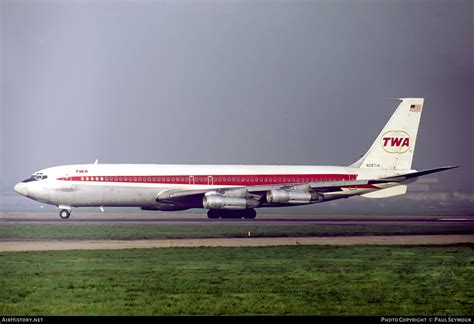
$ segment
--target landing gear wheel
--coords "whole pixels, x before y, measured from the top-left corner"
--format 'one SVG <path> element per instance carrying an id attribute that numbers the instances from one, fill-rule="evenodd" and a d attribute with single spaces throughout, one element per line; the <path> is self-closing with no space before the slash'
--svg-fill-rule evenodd
<path id="1" fill-rule="evenodd" d="M 218 219 L 219 217 L 219 213 L 215 210 L 210 209 L 207 214 L 208 218 L 211 219 Z"/>
<path id="2" fill-rule="evenodd" d="M 59 217 L 62 219 L 67 219 L 69 218 L 71 213 L 70 211 L 66 209 L 62 209 L 59 214 Z"/>
<path id="3" fill-rule="evenodd" d="M 210 209 L 207 214 L 209 219 L 243 219 L 241 218 L 248 219 L 253 219 L 256 217 L 256 213 L 255 209 L 235 210 L 220 210 Z"/>
<path id="4" fill-rule="evenodd" d="M 247 209 L 247 211 L 246 209 L 243 217 L 246 219 L 255 219 L 256 217 L 256 213 L 255 209 Z"/>

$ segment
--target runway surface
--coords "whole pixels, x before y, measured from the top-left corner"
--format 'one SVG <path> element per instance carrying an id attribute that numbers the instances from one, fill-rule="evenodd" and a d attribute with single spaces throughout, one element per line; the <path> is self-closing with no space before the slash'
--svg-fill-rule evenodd
<path id="1" fill-rule="evenodd" d="M 258 238 L 218 238 L 196 239 L 182 239 L 142 240 L 50 240 L 4 241 L 0 242 L 0 252 L 25 251 L 73 250 L 82 249 L 90 250 L 103 249 L 159 248 L 194 247 L 251 247 L 274 246 L 323 245 L 336 245 L 340 246 L 363 245 L 433 245 L 474 243 L 474 235 L 410 235 L 404 236 L 400 235 L 398 236 L 359 236 L 337 237 L 296 237 Z"/>
<path id="2" fill-rule="evenodd" d="M 469 226 L 474 227 L 474 216 L 424 216 L 416 215 L 410 216 L 352 215 L 338 215 L 266 214 L 259 214 L 256 219 L 251 220 L 237 219 L 230 219 L 210 220 L 203 214 L 161 212 L 157 213 L 72 213 L 70 218 L 66 220 L 60 219 L 57 213 L 42 213 L 0 212 L 0 225 L 23 224 L 152 224 L 185 225 L 207 224 L 226 225 L 287 225 L 308 224 L 335 225 L 340 224 L 365 225 L 372 224 L 413 225 L 417 224 L 420 225 L 424 224 L 444 226 L 450 225 L 461 226 Z"/>
<path id="3" fill-rule="evenodd" d="M 205 214 L 189 213 L 172 213 L 168 212 L 156 213 L 73 213 L 69 220 L 61 220 L 56 213 L 42 213 L 0 212 L 0 226 L 17 225 L 116 225 L 177 225 L 181 226 L 200 225 L 223 226 L 258 225 L 262 226 L 297 225 L 340 225 L 342 230 L 347 225 L 372 225 L 376 227 L 389 225 L 406 226 L 411 228 L 427 226 L 440 228 L 434 233 L 412 233 L 412 235 L 395 235 L 388 233 L 377 235 L 366 234 L 357 236 L 335 235 L 296 237 L 266 237 L 224 238 L 140 239 L 127 240 L 105 239 L 20 239 L 10 238 L 0 239 L 0 251 L 68 250 L 79 249 L 116 249 L 139 248 L 194 247 L 217 247 L 299 245 L 415 245 L 474 243 L 474 235 L 471 230 L 474 229 L 474 216 L 426 216 L 414 215 L 410 216 L 348 215 L 260 214 L 254 220 L 233 219 L 213 220 L 208 219 Z M 444 227 L 452 229 L 445 232 Z"/>

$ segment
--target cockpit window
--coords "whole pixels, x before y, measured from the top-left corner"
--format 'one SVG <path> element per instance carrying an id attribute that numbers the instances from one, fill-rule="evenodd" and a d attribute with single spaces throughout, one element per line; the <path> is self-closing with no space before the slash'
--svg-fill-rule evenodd
<path id="1" fill-rule="evenodd" d="M 28 178 L 22 181 L 22 182 L 27 183 L 27 182 L 36 181 L 36 176 L 33 175 Z"/>
<path id="2" fill-rule="evenodd" d="M 47 175 L 43 175 L 42 173 L 37 173 L 32 175 L 28 178 L 22 181 L 23 182 L 25 183 L 33 181 L 38 181 L 43 179 L 47 179 Z"/>

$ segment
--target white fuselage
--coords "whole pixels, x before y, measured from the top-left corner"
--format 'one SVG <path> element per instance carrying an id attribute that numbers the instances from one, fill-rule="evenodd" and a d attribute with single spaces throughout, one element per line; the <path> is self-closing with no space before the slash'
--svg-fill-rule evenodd
<path id="1" fill-rule="evenodd" d="M 334 181 L 346 181 L 382 178 L 399 174 L 394 170 L 378 170 L 331 166 L 287 166 L 265 165 L 169 165 L 147 164 L 87 164 L 61 166 L 44 169 L 36 173 L 48 177 L 39 181 L 30 181 L 19 189 L 17 184 L 16 190 L 28 197 L 41 202 L 58 206 L 123 206 L 152 207 L 157 204 L 156 199 L 160 192 L 172 189 L 190 190 L 261 186 L 269 186 L 283 184 L 294 185 L 312 182 L 328 183 Z M 351 189 L 350 195 L 357 195 L 381 189 L 377 187 L 363 186 Z"/>

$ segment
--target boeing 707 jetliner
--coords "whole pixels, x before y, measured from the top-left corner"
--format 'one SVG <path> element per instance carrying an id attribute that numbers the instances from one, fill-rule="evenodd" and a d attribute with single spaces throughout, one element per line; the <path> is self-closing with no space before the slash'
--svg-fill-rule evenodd
<path id="1" fill-rule="evenodd" d="M 109 207 L 139 207 L 143 210 L 172 211 L 199 208 L 208 209 L 208 218 L 256 218 L 255 208 L 270 207 L 283 207 L 319 203 L 358 195 L 369 198 L 381 198 L 399 195 L 406 193 L 408 183 L 414 182 L 421 176 L 454 168 L 454 165 L 419 171 L 411 169 L 419 123 L 423 108 L 424 98 L 401 98 L 399 106 L 367 152 L 356 162 L 348 166 L 292 166 L 270 165 L 167 165 L 145 164 L 97 164 L 71 165 L 47 168 L 34 173 L 31 177 L 17 184 L 13 189 L 20 194 L 40 202 L 57 206 L 60 210 L 59 217 L 69 219 L 72 207 Z"/>

